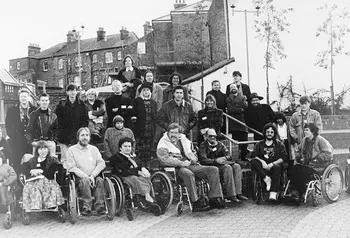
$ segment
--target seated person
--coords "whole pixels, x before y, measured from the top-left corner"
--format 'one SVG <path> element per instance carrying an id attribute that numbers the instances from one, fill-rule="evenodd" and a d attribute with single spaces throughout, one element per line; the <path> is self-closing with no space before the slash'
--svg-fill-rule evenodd
<path id="1" fill-rule="evenodd" d="M 60 188 L 58 183 L 54 178 L 55 172 L 63 169 L 62 165 L 56 158 L 51 156 L 49 148 L 45 141 L 39 141 L 36 146 L 34 156 L 27 161 L 23 161 L 23 167 L 27 177 L 27 181 L 24 186 L 23 191 L 23 210 L 34 210 L 54 208 L 63 204 L 64 204 L 64 199 Z"/>
<path id="2" fill-rule="evenodd" d="M 247 200 L 247 197 L 242 195 L 242 171 L 240 165 L 231 161 L 231 156 L 228 150 L 223 143 L 217 140 L 217 135 L 214 129 L 209 129 L 206 133 L 206 141 L 202 142 L 199 148 L 198 156 L 199 160 L 202 165 L 209 165 L 218 167 L 220 174 L 223 178 L 226 189 L 226 195 L 228 199 L 236 203 L 241 203 L 241 200 Z"/>
<path id="3" fill-rule="evenodd" d="M 134 145 L 135 143 L 135 139 L 134 134 L 131 129 L 127 128 L 124 127 L 124 119 L 122 116 L 118 115 L 113 118 L 113 123 L 114 127 L 108 128 L 105 133 L 104 141 L 105 155 L 106 158 L 110 158 L 113 155 L 119 152 L 119 141 L 121 138 L 128 137 L 132 139 Z M 135 152 L 135 144 L 133 147 L 133 152 Z"/>
<path id="4" fill-rule="evenodd" d="M 6 163 L 7 161 L 6 156 L 0 150 L 0 206 L 7 206 L 13 203 L 14 201 L 13 197 L 8 188 L 11 184 L 15 183 L 16 179 L 17 179 L 17 175 L 12 167 Z"/>
<path id="5" fill-rule="evenodd" d="M 83 202 L 81 212 L 82 215 L 89 215 L 91 212 L 92 206 L 91 187 L 95 192 L 95 200 L 94 207 L 98 215 L 101 215 L 105 213 L 104 198 L 104 190 L 103 179 L 98 176 L 101 172 L 106 166 L 104 161 L 97 147 L 89 145 L 90 137 L 90 132 L 87 127 L 83 127 L 78 130 L 77 135 L 78 144 L 69 147 L 67 155 L 67 165 L 66 167 L 68 171 L 74 173 L 76 176 L 76 180 Z"/>
<path id="6" fill-rule="evenodd" d="M 254 150 L 252 154 L 251 166 L 257 173 L 259 177 L 263 179 L 266 184 L 266 190 L 271 192 L 270 193 L 269 199 L 276 201 L 278 189 L 280 185 L 280 176 L 282 172 L 282 164 L 288 160 L 287 152 L 284 145 L 281 141 L 277 139 L 277 128 L 271 123 L 267 123 L 263 129 L 263 133 L 264 139 L 258 142 L 255 146 Z"/>
<path id="7" fill-rule="evenodd" d="M 304 127 L 304 137 L 301 142 L 299 146 L 299 154 L 296 155 L 296 163 L 291 169 L 288 174 L 290 181 L 291 193 L 287 194 L 286 197 L 290 197 L 296 201 L 300 200 L 300 196 L 304 193 L 306 184 L 312 179 L 312 175 L 322 171 L 329 165 L 332 160 L 333 156 L 333 149 L 330 143 L 326 139 L 319 135 L 319 129 L 315 123 L 307 123 Z"/>
<path id="8" fill-rule="evenodd" d="M 192 142 L 187 139 L 185 135 L 181 133 L 180 125 L 176 123 L 172 123 L 168 127 L 167 131 L 160 140 L 157 147 L 157 156 L 163 166 L 173 166 L 178 168 L 178 176 L 181 177 L 188 190 L 191 202 L 193 203 L 193 211 L 197 212 L 198 211 L 208 210 L 209 207 L 198 198 L 197 191 L 197 187 L 195 182 L 195 178 L 203 179 L 207 179 L 210 187 L 209 196 L 209 200 L 211 208 L 224 208 L 225 206 L 220 182 L 219 169 L 214 166 L 208 166 L 200 165 L 196 155 L 194 152 Z"/>
<path id="9" fill-rule="evenodd" d="M 135 157 L 132 153 L 132 146 L 133 142 L 131 138 L 125 137 L 119 140 L 119 145 L 120 151 L 109 158 L 112 169 L 112 174 L 122 177 L 123 181 L 128 184 L 131 188 L 136 203 L 141 207 L 150 207 L 150 211 L 157 216 L 159 216 L 161 212 L 160 206 L 158 205 L 150 194 L 152 188 L 152 184 L 150 178 L 150 174 L 148 170 L 144 167 L 139 167 L 135 160 Z"/>

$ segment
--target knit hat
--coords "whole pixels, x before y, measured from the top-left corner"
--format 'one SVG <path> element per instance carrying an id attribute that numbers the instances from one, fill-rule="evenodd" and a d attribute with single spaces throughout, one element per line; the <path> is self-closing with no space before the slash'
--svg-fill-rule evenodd
<path id="1" fill-rule="evenodd" d="M 118 122 L 123 122 L 124 124 L 124 118 L 122 116 L 118 115 L 116 115 L 113 119 L 113 125 L 117 124 L 115 123 Z"/>
<path id="2" fill-rule="evenodd" d="M 146 82 L 146 83 L 141 84 L 140 88 L 139 89 L 139 93 L 141 93 L 144 88 L 148 88 L 151 92 L 152 93 L 153 88 L 151 84 Z"/>

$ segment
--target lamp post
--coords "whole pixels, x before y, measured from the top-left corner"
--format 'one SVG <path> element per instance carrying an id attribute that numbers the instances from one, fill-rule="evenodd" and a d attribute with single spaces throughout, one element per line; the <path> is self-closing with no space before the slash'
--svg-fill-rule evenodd
<path id="1" fill-rule="evenodd" d="M 81 87 L 82 81 L 82 68 L 81 51 L 81 36 L 84 32 L 84 28 L 85 28 L 83 24 L 81 27 L 81 30 L 77 32 L 78 44 L 78 67 L 79 79 L 80 83 L 79 87 Z"/>
<path id="2" fill-rule="evenodd" d="M 244 13 L 245 21 L 245 30 L 246 50 L 247 68 L 247 77 L 249 87 L 250 85 L 250 75 L 249 58 L 249 49 L 248 38 L 247 13 L 252 13 L 257 15 L 258 16 L 259 16 L 260 10 L 260 6 L 258 5 L 258 1 L 256 1 L 255 5 L 256 5 L 255 9 L 256 9 L 255 11 L 243 10 L 235 10 L 236 5 L 231 5 L 232 11 L 232 15 L 233 17 L 235 13 Z"/>

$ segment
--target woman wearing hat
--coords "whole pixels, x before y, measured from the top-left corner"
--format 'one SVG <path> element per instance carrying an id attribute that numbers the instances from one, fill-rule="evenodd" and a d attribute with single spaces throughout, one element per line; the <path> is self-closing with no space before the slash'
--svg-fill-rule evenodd
<path id="1" fill-rule="evenodd" d="M 145 73 L 145 79 L 144 83 L 148 83 L 151 85 L 152 89 L 152 97 L 151 97 L 157 104 L 157 111 L 160 110 L 161 107 L 163 103 L 163 90 L 161 86 L 157 83 L 155 83 L 154 75 L 152 71 L 151 70 L 147 70 Z M 141 92 L 140 89 L 141 85 L 139 85 L 136 91 L 136 97 L 139 97 Z"/>
<path id="2" fill-rule="evenodd" d="M 152 85 L 149 83 L 143 83 L 139 88 L 140 97 L 137 97 L 133 102 L 133 115 L 132 119 L 136 122 L 134 128 L 137 144 L 138 155 L 140 159 L 142 164 L 145 166 L 147 162 L 151 159 L 152 155 L 154 142 L 153 144 L 156 127 L 155 121 L 157 110 L 157 104 L 152 98 Z"/>

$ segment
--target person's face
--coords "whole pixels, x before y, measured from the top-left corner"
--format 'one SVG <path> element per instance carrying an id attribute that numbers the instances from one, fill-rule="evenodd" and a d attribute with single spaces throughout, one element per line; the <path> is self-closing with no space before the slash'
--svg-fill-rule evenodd
<path id="1" fill-rule="evenodd" d="M 241 77 L 237 75 L 232 77 L 234 78 L 234 80 L 237 85 L 240 85 L 241 81 Z"/>
<path id="2" fill-rule="evenodd" d="M 176 143 L 178 140 L 180 135 L 179 130 L 180 129 L 176 128 L 174 129 L 173 129 L 168 132 L 168 136 L 170 140 L 172 143 Z"/>
<path id="3" fill-rule="evenodd" d="M 236 94 L 238 90 L 237 85 L 235 84 L 231 84 L 230 87 L 230 92 L 234 94 Z"/>
<path id="4" fill-rule="evenodd" d="M 131 67 L 132 65 L 132 60 L 128 57 L 127 59 L 126 57 L 125 63 L 125 67 Z"/>
<path id="5" fill-rule="evenodd" d="M 125 123 L 122 122 L 117 122 L 116 121 L 115 126 L 117 129 L 122 129 L 123 128 L 123 124 Z"/>
<path id="6" fill-rule="evenodd" d="M 179 85 L 180 81 L 180 79 L 178 75 L 174 75 L 172 79 L 172 85 L 175 86 Z"/>
<path id="7" fill-rule="evenodd" d="M 132 143 L 130 142 L 124 142 L 121 146 L 120 151 L 125 154 L 129 155 L 131 153 L 132 149 Z"/>
<path id="8" fill-rule="evenodd" d="M 183 90 L 179 89 L 178 89 L 174 92 L 174 99 L 177 101 L 179 101 L 183 99 Z"/>
<path id="9" fill-rule="evenodd" d="M 122 83 L 120 81 L 116 80 L 117 81 L 113 81 L 112 85 L 112 89 L 114 93 L 119 94 L 122 92 Z"/>
<path id="10" fill-rule="evenodd" d="M 214 82 L 212 86 L 212 89 L 216 91 L 219 91 L 220 89 L 220 83 L 218 82 Z"/>
<path id="11" fill-rule="evenodd" d="M 146 74 L 146 82 L 151 83 L 153 82 L 153 77 L 154 79 L 153 74 L 154 73 L 150 73 L 150 72 Z"/>
<path id="12" fill-rule="evenodd" d="M 38 153 L 40 157 L 46 157 L 48 155 L 48 151 L 49 151 L 47 147 L 42 147 L 38 149 Z"/>
<path id="13" fill-rule="evenodd" d="M 268 140 L 272 140 L 275 134 L 273 129 L 271 127 L 267 129 L 266 132 L 266 139 Z"/>
<path id="14" fill-rule="evenodd" d="M 77 90 L 75 89 L 73 90 L 71 90 L 67 91 L 67 94 L 70 99 L 75 99 L 77 94 Z"/>
<path id="15" fill-rule="evenodd" d="M 47 96 L 43 97 L 40 97 L 40 102 L 39 100 L 40 107 L 41 109 L 46 110 L 48 108 L 50 101 L 49 102 L 49 97 L 45 97 Z"/>
<path id="16" fill-rule="evenodd" d="M 251 100 L 251 104 L 254 106 L 258 106 L 260 104 L 260 100 L 257 98 L 252 98 Z"/>
<path id="17" fill-rule="evenodd" d="M 309 109 L 310 107 L 310 103 L 307 101 L 303 103 L 300 103 L 301 111 L 305 111 Z"/>
<path id="18" fill-rule="evenodd" d="M 79 135 L 79 144 L 84 147 L 87 146 L 90 140 L 90 136 L 88 132 L 89 131 L 83 130 L 82 130 Z"/>
<path id="19" fill-rule="evenodd" d="M 90 101 L 94 101 L 95 99 L 96 98 L 94 93 L 88 93 L 87 95 L 87 99 Z"/>
<path id="20" fill-rule="evenodd" d="M 304 128 L 304 134 L 307 139 L 312 139 L 313 138 L 313 134 L 309 128 Z"/>
<path id="21" fill-rule="evenodd" d="M 146 88 L 145 87 L 142 91 L 143 97 L 147 97 L 146 98 L 150 96 L 151 92 L 150 89 Z"/>
<path id="22" fill-rule="evenodd" d="M 208 139 L 209 143 L 215 143 L 216 141 L 216 136 L 214 135 L 208 135 Z"/>
<path id="23" fill-rule="evenodd" d="M 283 119 L 277 119 L 277 121 L 278 125 L 282 126 L 284 122 L 283 123 Z"/>
<path id="24" fill-rule="evenodd" d="M 205 103 L 207 108 L 213 108 L 214 104 L 214 101 L 210 99 L 207 99 Z"/>
<path id="25" fill-rule="evenodd" d="M 19 99 L 21 104 L 23 104 L 23 105 L 28 103 L 28 96 L 29 96 L 27 92 L 23 92 L 19 94 Z"/>

